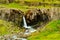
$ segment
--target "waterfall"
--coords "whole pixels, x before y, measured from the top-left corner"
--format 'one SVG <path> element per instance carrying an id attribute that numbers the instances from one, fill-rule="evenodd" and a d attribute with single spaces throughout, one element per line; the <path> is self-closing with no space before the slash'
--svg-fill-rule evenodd
<path id="1" fill-rule="evenodd" d="M 29 34 L 36 31 L 36 30 L 31 27 L 32 26 L 27 26 L 26 20 L 24 16 L 23 17 L 23 23 L 24 23 L 23 27 L 27 28 L 24 34 Z"/>
<path id="2" fill-rule="evenodd" d="M 28 27 L 26 21 L 25 17 L 23 15 L 23 19 L 24 27 L 26 28 L 30 28 L 32 27 Z"/>

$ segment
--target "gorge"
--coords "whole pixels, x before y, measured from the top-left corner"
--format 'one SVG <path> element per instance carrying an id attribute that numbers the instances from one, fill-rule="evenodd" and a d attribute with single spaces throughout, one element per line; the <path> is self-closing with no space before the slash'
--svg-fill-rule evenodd
<path id="1" fill-rule="evenodd" d="M 29 37 L 30 36 L 24 37 L 24 34 L 26 36 L 26 35 L 30 35 L 32 33 L 38 31 L 35 29 L 40 28 L 36 26 L 36 24 L 40 23 L 38 26 L 40 26 L 41 23 L 42 23 L 42 25 L 46 24 L 48 22 L 52 20 L 60 19 L 60 11 L 59 11 L 60 9 L 59 8 L 51 8 L 51 9 L 31 9 L 31 10 L 27 10 L 27 12 L 25 12 L 25 15 L 24 12 L 21 11 L 21 10 L 18 10 L 18 9 L 6 9 L 6 8 L 0 9 L 0 19 L 3 20 L 10 22 L 10 21 L 13 22 L 15 25 L 17 25 L 18 27 L 20 27 L 20 28 L 23 27 L 26 30 L 24 32 L 22 32 L 23 37 L 17 37 L 18 36 L 13 33 L 14 35 L 12 36 L 12 38 L 9 38 L 9 39 L 8 38 L 6 40 L 10 40 L 11 39 L 13 40 L 17 39 L 17 40 L 27 40 L 27 37 Z M 23 25 L 21 26 L 21 23 L 23 21 Z M 20 35 L 18 34 L 20 36 L 21 34 Z M 34 28 L 36 28 L 34 29 Z M 24 15 L 23 15 L 24 14 Z"/>

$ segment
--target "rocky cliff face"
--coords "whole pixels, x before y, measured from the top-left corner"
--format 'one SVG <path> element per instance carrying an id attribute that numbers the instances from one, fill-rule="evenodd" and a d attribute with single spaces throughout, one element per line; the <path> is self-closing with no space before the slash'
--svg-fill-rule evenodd
<path id="1" fill-rule="evenodd" d="M 39 21 L 42 22 L 46 22 L 52 20 L 60 19 L 60 10 L 59 12 L 60 8 L 52 8 L 50 9 L 35 9 L 29 10 L 27 11 L 25 16 L 26 18 L 27 24 L 30 25 L 34 25 L 38 23 Z"/>
<path id="2" fill-rule="evenodd" d="M 28 10 L 25 16 L 26 18 L 27 24 L 30 25 L 34 25 L 38 23 L 40 20 L 40 22 L 44 22 L 49 21 L 49 15 L 45 12 L 43 12 L 39 9 L 35 9 L 31 10 Z"/>
<path id="3" fill-rule="evenodd" d="M 52 7 L 54 8 L 46 9 L 41 9 L 42 13 L 44 13 L 44 12 L 48 15 L 50 20 L 54 19 L 52 20 L 56 19 L 60 19 L 60 8 L 56 7 Z"/>
<path id="4" fill-rule="evenodd" d="M 24 13 L 20 10 L 14 9 L 9 9 L 4 8 L 0 9 L 0 19 L 8 21 L 11 21 L 20 26 L 22 19 L 22 13 Z"/>
<path id="5" fill-rule="evenodd" d="M 34 9 L 28 10 L 25 14 L 26 21 L 28 25 L 34 25 L 38 23 L 39 22 L 46 22 L 51 20 L 60 19 L 60 10 L 59 12 L 60 8 L 52 8 L 50 9 Z M 22 22 L 23 19 L 22 19 L 24 11 L 23 13 L 21 10 L 13 9 L 0 8 L 0 19 L 8 21 L 14 22 L 16 25 L 21 26 Z"/>

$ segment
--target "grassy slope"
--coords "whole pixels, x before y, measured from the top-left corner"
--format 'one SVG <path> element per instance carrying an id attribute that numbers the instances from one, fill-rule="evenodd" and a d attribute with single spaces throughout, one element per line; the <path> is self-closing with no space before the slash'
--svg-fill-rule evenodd
<path id="1" fill-rule="evenodd" d="M 22 31 L 15 25 L 15 27 L 12 22 L 8 22 L 3 20 L 0 20 L 0 35 L 11 34 L 12 32 L 15 33 Z"/>
<path id="2" fill-rule="evenodd" d="M 11 3 L 7 5 L 7 4 L 0 4 L 0 7 L 6 7 L 6 8 L 16 8 L 16 9 L 19 9 L 23 11 L 25 11 L 28 10 L 29 8 L 51 8 L 51 6 L 46 6 L 46 7 L 43 7 L 43 6 L 26 6 L 26 5 L 21 6 L 20 4 L 16 4 L 16 3 Z M 4 35 L 4 34 L 12 33 L 8 31 L 9 29 L 7 28 L 7 25 L 11 26 L 9 22 L 6 22 L 6 21 L 0 20 L 1 23 L 0 24 L 2 23 L 2 24 L 6 24 L 6 25 L 3 25 L 4 26 L 0 25 L 0 27 L 1 29 L 0 29 L 0 35 Z M 40 35 L 40 34 L 43 34 L 43 32 L 40 33 L 36 33 L 39 34 L 39 35 L 37 35 L 35 37 L 33 36 L 28 39 L 30 40 L 30 38 L 32 38 L 33 37 L 33 39 L 38 40 L 39 39 L 45 38 L 45 36 L 44 35 L 46 34 L 46 35 L 49 34 L 50 31 L 47 32 L 47 31 L 44 31 L 45 34 L 44 35 Z M 35 2 L 38 2 L 42 0 L 30 0 L 30 1 L 29 0 L 25 0 L 25 1 L 29 1 L 29 2 L 35 1 Z M 60 2 L 48 2 L 48 1 L 45 1 L 49 3 L 60 3 Z M 53 26 L 56 24 L 54 23 L 54 25 Z M 41 38 L 40 36 L 42 36 Z M 48 28 L 47 29 L 49 30 Z M 53 33 L 55 34 L 54 32 Z M 59 33 L 59 32 L 56 32 Z M 53 34 L 50 34 L 53 35 Z M 15 30 L 13 29 L 13 30 Z M 19 30 L 17 29 L 19 31 Z M 46 33 L 48 33 L 46 34 Z M 51 24 L 51 23 L 50 23 Z M 48 25 L 49 25 L 49 24 Z M 51 26 L 51 25 L 50 25 Z M 5 26 L 6 26 L 6 27 Z M 10 28 L 10 27 L 9 28 Z M 14 28 L 14 27 L 13 27 Z M 54 27 L 53 27 L 54 28 Z M 46 30 L 46 29 L 45 30 Z M 56 35 L 57 35 L 57 34 Z M 58 34 L 59 35 L 59 34 Z M 44 36 L 44 37 L 43 36 Z M 50 36 L 49 36 L 50 37 Z M 53 37 L 53 36 L 52 36 Z M 36 38 L 36 39 L 35 39 Z"/>
<path id="3" fill-rule="evenodd" d="M 60 40 L 60 20 L 54 20 L 56 21 L 52 21 L 45 26 L 45 28 L 41 29 L 41 32 L 37 32 L 32 34 L 33 35 L 29 37 L 28 40 Z"/>
<path id="4" fill-rule="evenodd" d="M 31 8 L 51 8 L 51 6 L 47 6 L 46 4 L 46 7 L 42 6 L 29 6 L 23 4 L 23 7 L 22 5 L 21 7 L 22 4 L 12 3 L 8 4 L 9 5 L 5 4 L 0 4 L 0 7 L 12 8 L 21 9 L 19 10 L 26 11 Z M 60 4 L 60 1 L 55 0 L 57 1 L 51 1 L 45 0 L 46 3 L 50 4 L 57 3 L 55 4 Z M 25 1 L 34 3 L 32 2 L 44 2 L 41 0 L 23 0 Z"/>
<path id="5" fill-rule="evenodd" d="M 60 2 L 60 1 L 56 0 L 52 0 L 54 1 L 50 0 L 51 1 L 48 0 L 42 1 L 44 0 L 26 0 L 24 1 L 31 2 L 42 2 L 49 3 L 50 4 L 55 3 L 59 4 Z"/>
<path id="6" fill-rule="evenodd" d="M 31 6 L 23 5 L 23 6 L 19 4 L 15 3 L 11 3 L 9 4 L 0 4 L 0 7 L 11 8 L 19 9 L 20 10 L 24 11 L 24 12 L 30 9 L 39 8 L 51 8 L 51 6 L 47 6 L 46 4 L 46 7 L 42 6 Z"/>
<path id="7" fill-rule="evenodd" d="M 8 3 L 10 4 L 0 4 L 0 7 L 12 8 L 20 9 L 21 10 L 25 12 L 26 11 L 29 9 L 38 8 L 50 8 L 53 6 L 48 5 L 50 6 L 46 5 L 45 7 L 43 5 L 41 6 L 29 6 L 22 4 L 12 3 Z M 46 3 L 50 4 L 57 3 L 55 4 L 60 4 L 60 1 L 51 1 L 45 0 Z M 42 2 L 42 0 L 23 0 L 25 1 L 34 3 L 32 2 Z M 22 5 L 23 5 L 23 6 L 22 7 Z"/>
<path id="8" fill-rule="evenodd" d="M 22 6 L 16 3 L 10 3 L 8 4 L 0 4 L 0 7 L 10 8 L 19 9 L 23 11 L 26 11 L 28 7 L 29 6 L 24 6 L 26 5 Z"/>

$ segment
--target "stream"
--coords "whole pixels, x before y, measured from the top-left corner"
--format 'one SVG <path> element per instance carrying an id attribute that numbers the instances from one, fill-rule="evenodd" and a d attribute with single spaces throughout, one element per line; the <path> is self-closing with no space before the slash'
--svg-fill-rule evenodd
<path id="1" fill-rule="evenodd" d="M 26 20 L 24 16 L 23 17 L 23 21 L 24 25 L 23 26 L 26 30 L 24 32 L 20 32 L 20 34 L 16 34 L 6 35 L 2 36 L 2 38 L 0 35 L 0 40 L 27 40 L 27 38 L 29 35 L 30 34 L 36 31 L 33 27 L 32 29 L 32 26 L 27 26 Z M 25 37 L 24 38 L 24 36 L 25 36 Z"/>
<path id="2" fill-rule="evenodd" d="M 26 20 L 24 16 L 23 15 L 23 20 L 24 26 L 22 26 L 26 28 L 26 29 L 24 33 L 26 35 L 28 35 L 36 31 L 33 27 L 32 29 L 32 26 L 27 26 Z M 26 39 L 22 38 L 24 39 L 21 40 L 28 40 Z"/>

